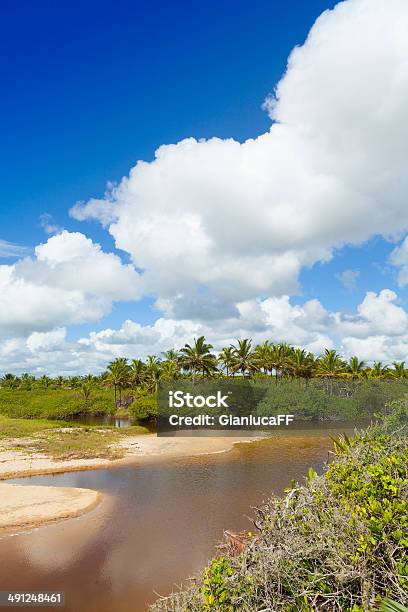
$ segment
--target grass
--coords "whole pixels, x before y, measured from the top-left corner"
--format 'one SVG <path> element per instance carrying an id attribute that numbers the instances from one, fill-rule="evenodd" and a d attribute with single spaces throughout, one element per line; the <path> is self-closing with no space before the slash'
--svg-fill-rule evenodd
<path id="1" fill-rule="evenodd" d="M 38 452 L 49 456 L 55 459 L 105 458 L 114 459 L 122 457 L 123 452 L 114 447 L 115 442 L 119 442 L 121 438 L 134 435 L 142 435 L 150 432 L 144 427 L 136 426 L 120 430 L 110 427 L 86 426 L 75 423 L 43 419 L 24 419 L 7 417 L 0 415 L 0 445 L 33 453 Z"/>
<path id="2" fill-rule="evenodd" d="M 57 428 L 66 427 L 67 423 L 64 421 L 52 421 L 45 419 L 32 419 L 10 418 L 6 416 L 0 415 L 0 442 L 8 438 L 18 438 L 29 437 L 42 431 Z"/>

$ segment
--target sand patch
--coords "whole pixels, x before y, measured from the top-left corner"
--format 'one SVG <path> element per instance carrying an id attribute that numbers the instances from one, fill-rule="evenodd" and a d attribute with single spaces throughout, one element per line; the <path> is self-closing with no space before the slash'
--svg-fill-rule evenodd
<path id="1" fill-rule="evenodd" d="M 0 531 L 14 530 L 18 528 L 26 528 L 45 524 L 60 520 L 78 516 L 96 506 L 100 498 L 100 494 L 96 491 L 86 489 L 58 487 L 32 486 L 23 486 L 11 484 L 0 483 Z"/>

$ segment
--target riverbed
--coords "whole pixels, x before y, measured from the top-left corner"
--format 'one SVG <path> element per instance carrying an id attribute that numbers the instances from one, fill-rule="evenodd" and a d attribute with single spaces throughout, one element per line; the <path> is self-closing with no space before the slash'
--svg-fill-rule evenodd
<path id="1" fill-rule="evenodd" d="M 250 519 L 252 506 L 259 504 L 273 492 L 280 495 L 292 479 L 302 479 L 311 465 L 318 472 L 322 471 L 332 445 L 329 435 L 344 431 L 351 432 L 350 427 L 321 425 L 298 430 L 278 432 L 261 441 L 235 445 L 231 452 L 195 457 L 174 459 L 102 469 L 12 480 L 15 484 L 40 485 L 93 489 L 102 493 L 103 501 L 97 508 L 80 517 L 24 533 L 4 536 L 0 538 L 0 557 L 1 563 L 0 590 L 55 590 L 66 592 L 66 612 L 142 612 L 161 594 L 167 594 L 185 578 L 197 572 L 216 553 L 215 546 L 226 530 L 254 529 Z"/>

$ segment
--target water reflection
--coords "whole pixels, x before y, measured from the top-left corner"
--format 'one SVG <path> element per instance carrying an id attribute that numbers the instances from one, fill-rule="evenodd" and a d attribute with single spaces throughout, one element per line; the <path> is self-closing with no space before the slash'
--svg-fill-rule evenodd
<path id="1" fill-rule="evenodd" d="M 79 414 L 81 415 L 75 415 L 69 420 L 79 423 L 89 425 L 108 425 L 120 428 L 127 428 L 135 424 L 129 417 L 117 417 L 110 415 Z"/>
<path id="2" fill-rule="evenodd" d="M 331 446 L 327 431 L 315 430 L 277 433 L 270 438 L 251 444 L 239 444 L 231 453 L 172 461 L 166 464 L 134 465 L 107 470 L 99 470 L 15 480 L 20 483 L 93 488 L 105 492 L 105 498 L 101 506 L 83 517 L 40 529 L 29 534 L 3 538 L 0 542 L 0 558 L 2 562 L 0 589 L 65 590 L 67 603 L 65 610 L 79 612 L 132 612 L 145 610 L 148 603 L 156 598 L 154 592 L 167 593 L 184 578 L 199 570 L 214 553 L 214 545 L 220 539 L 225 528 L 236 530 L 252 527 L 249 519 L 250 507 L 259 503 L 273 491 L 278 494 L 294 479 L 302 478 L 309 466 L 321 471 Z M 342 427 L 329 429 L 332 434 L 346 429 Z"/>

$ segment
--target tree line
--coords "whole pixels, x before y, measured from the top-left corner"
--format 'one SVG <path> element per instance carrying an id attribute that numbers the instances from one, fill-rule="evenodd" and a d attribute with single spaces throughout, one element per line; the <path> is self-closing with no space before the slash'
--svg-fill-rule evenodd
<path id="1" fill-rule="evenodd" d="M 37 378 L 27 373 L 17 376 L 10 373 L 5 374 L 0 380 L 0 387 L 25 389 L 42 388 L 78 388 L 86 400 L 93 385 L 112 386 L 115 404 L 122 402 L 122 390 L 140 388 L 151 394 L 157 391 L 160 381 L 169 381 L 181 378 L 191 378 L 193 383 L 199 378 L 232 377 L 265 378 L 269 376 L 276 385 L 285 380 L 303 380 L 306 386 L 311 379 L 319 379 L 324 381 L 329 391 L 336 379 L 356 380 L 363 379 L 374 379 L 391 380 L 407 378 L 408 372 L 404 362 L 393 362 L 392 366 L 377 362 L 370 365 L 354 356 L 346 360 L 335 349 L 326 349 L 322 355 L 316 356 L 307 350 L 282 343 L 276 344 L 266 341 L 254 346 L 251 339 L 240 339 L 216 353 L 203 335 L 179 350 L 170 349 L 159 356 L 149 355 L 146 360 L 136 359 L 129 360 L 123 357 L 117 358 L 108 365 L 106 371 L 97 376 L 92 375 L 67 377 L 59 376 L 52 378 L 46 375 Z"/>

